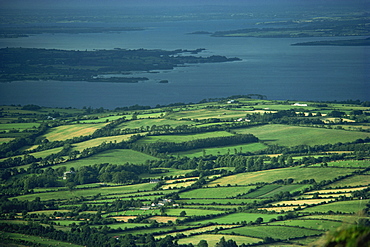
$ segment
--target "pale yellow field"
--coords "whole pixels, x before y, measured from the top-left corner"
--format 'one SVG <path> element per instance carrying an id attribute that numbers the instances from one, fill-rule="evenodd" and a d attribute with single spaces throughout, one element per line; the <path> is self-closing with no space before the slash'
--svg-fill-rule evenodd
<path id="1" fill-rule="evenodd" d="M 369 187 L 366 186 L 365 187 L 351 188 L 332 189 L 321 190 L 311 191 L 304 194 L 313 194 L 317 193 L 322 194 L 326 194 L 343 193 L 357 191 L 363 190 Z"/>
<path id="2" fill-rule="evenodd" d="M 115 217 L 110 217 L 116 219 L 118 221 L 128 222 L 129 219 L 134 219 L 138 216 L 119 216 Z"/>
<path id="3" fill-rule="evenodd" d="M 174 222 L 180 217 L 171 217 L 159 216 L 155 216 L 147 219 L 150 220 L 154 220 L 160 223 L 166 223 L 170 221 Z"/>
<path id="4" fill-rule="evenodd" d="M 84 124 L 66 125 L 60 126 L 53 128 L 52 128 L 50 132 L 44 135 L 44 137 L 50 141 L 61 141 L 69 139 L 76 137 L 89 135 L 93 134 L 96 130 L 101 128 L 107 124 L 108 123 L 100 123 L 98 124 Z"/>
<path id="5" fill-rule="evenodd" d="M 282 201 L 272 204 L 273 206 L 288 205 L 309 205 L 318 204 L 324 202 L 336 201 L 335 200 L 335 198 L 331 198 L 333 199 L 314 199 L 298 200 Z"/>
<path id="6" fill-rule="evenodd" d="M 190 181 L 186 182 L 180 183 L 167 184 L 162 186 L 161 188 L 165 190 L 168 189 L 179 188 L 183 187 L 187 187 L 195 183 L 197 181 Z"/>
<path id="7" fill-rule="evenodd" d="M 330 197 L 337 198 L 341 196 L 351 197 L 351 193 L 336 193 L 334 194 L 319 194 L 320 198 L 328 198 Z M 298 197 L 308 199 L 313 198 L 314 195 L 312 194 L 304 194 L 306 195 L 302 195 Z"/>
<path id="8" fill-rule="evenodd" d="M 167 179 L 166 184 L 171 184 L 177 182 L 181 182 L 179 181 L 185 182 L 191 180 L 196 180 L 200 178 L 198 177 L 190 177 L 188 178 L 184 178 L 178 179 L 168 180 Z"/>
<path id="9" fill-rule="evenodd" d="M 287 206 L 285 207 L 273 207 L 259 208 L 257 209 L 262 210 L 271 211 L 280 212 L 284 211 L 285 212 L 289 211 L 293 211 L 300 206 Z M 303 208 L 305 207 L 300 207 Z"/>
<path id="10" fill-rule="evenodd" d="M 97 138 L 79 143 L 73 145 L 75 151 L 76 150 L 81 151 L 87 148 L 98 146 L 104 142 L 108 143 L 111 142 L 117 142 L 125 141 L 129 140 L 130 137 L 134 135 L 135 134 L 127 134 L 129 135 L 125 135 L 113 136 Z"/>

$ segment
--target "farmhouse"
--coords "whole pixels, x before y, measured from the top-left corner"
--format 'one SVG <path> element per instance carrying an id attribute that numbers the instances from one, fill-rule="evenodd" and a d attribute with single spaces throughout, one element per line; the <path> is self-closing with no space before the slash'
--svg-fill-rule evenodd
<path id="1" fill-rule="evenodd" d="M 309 106 L 306 104 L 296 103 L 292 105 L 295 106 L 302 106 L 300 107 Z"/>

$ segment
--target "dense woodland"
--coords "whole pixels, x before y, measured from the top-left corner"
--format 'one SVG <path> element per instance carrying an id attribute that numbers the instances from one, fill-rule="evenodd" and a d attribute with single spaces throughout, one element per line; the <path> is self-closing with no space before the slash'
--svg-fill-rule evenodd
<path id="1" fill-rule="evenodd" d="M 86 108 L 82 109 L 45 108 L 35 105 L 1 106 L 0 161 L 1 196 L 0 201 L 0 227 L 2 242 L 31 246 L 47 246 L 31 237 L 37 236 L 44 241 L 56 241 L 60 244 L 72 243 L 78 246 L 267 246 L 282 244 L 301 246 L 316 241 L 326 234 L 327 226 L 339 226 L 343 219 L 361 215 L 345 227 L 358 232 L 358 236 L 369 234 L 369 180 L 370 164 L 369 103 L 351 100 L 343 102 L 307 102 L 298 105 L 288 101 L 269 101 L 259 94 L 218 99 L 207 99 L 195 104 L 178 103 L 165 106 L 135 106 L 118 108 L 114 110 Z M 291 232 L 274 235 L 276 225 Z M 265 235 L 253 233 L 253 229 L 264 229 Z M 361 236 L 346 241 L 366 241 Z M 323 228 L 307 226 L 310 221 Z M 15 234 L 23 234 L 22 239 Z"/>

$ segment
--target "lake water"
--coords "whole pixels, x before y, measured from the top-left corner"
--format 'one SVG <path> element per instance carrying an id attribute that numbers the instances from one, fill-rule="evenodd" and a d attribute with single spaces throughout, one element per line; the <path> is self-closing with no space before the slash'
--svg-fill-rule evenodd
<path id="1" fill-rule="evenodd" d="M 131 49 L 162 49 L 169 50 L 206 48 L 201 56 L 222 55 L 230 57 L 240 57 L 242 61 L 226 63 L 191 65 L 157 73 L 140 73 L 136 75 L 149 77 L 149 81 L 134 84 L 118 83 L 63 82 L 55 81 L 26 81 L 6 83 L 0 83 L 0 104 L 36 104 L 44 106 L 65 107 L 75 107 L 80 108 L 84 106 L 112 108 L 137 104 L 154 106 L 160 104 L 197 102 L 203 99 L 243 94 L 264 94 L 270 99 L 287 100 L 344 100 L 351 99 L 370 100 L 369 87 L 370 72 L 369 47 L 302 46 L 291 46 L 292 43 L 321 40 L 325 40 L 329 38 L 301 38 L 297 39 L 285 38 L 218 38 L 205 35 L 190 35 L 186 33 L 203 30 L 209 31 L 237 29 L 250 27 L 255 20 L 219 20 L 217 21 L 186 21 L 143 23 L 134 23 L 139 27 L 147 27 L 145 31 L 87 34 L 43 34 L 14 39 L 0 39 L 0 47 L 16 47 L 49 48 L 79 50 L 108 49 L 118 48 Z M 159 80 L 169 80 L 169 84 L 159 84 Z M 341 37 L 336 39 L 350 39 Z M 131 22 L 128 26 L 134 26 Z"/>

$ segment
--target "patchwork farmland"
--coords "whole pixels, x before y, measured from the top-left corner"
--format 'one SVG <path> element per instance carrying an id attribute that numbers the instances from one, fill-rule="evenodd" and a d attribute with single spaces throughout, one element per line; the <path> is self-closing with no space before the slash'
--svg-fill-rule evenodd
<path id="1" fill-rule="evenodd" d="M 307 106 L 294 106 L 295 102 L 259 100 L 242 97 L 233 97 L 217 101 L 179 106 L 163 106 L 154 108 L 102 110 L 97 114 L 90 110 L 38 108 L 32 111 L 27 107 L 3 107 L 0 142 L 1 168 L 0 237 L 2 242 L 11 245 L 103 246 L 113 242 L 120 246 L 171 246 L 176 243 L 180 246 L 196 246 L 206 241 L 210 247 L 222 242 L 234 243 L 238 246 L 318 246 L 331 234 L 355 230 L 364 235 L 369 231 L 370 137 L 368 128 L 357 129 L 350 126 L 368 126 L 370 109 L 359 104 L 348 104 L 307 102 Z M 351 121 L 329 121 L 331 114 L 343 112 L 342 117 Z M 15 115 L 28 120 L 24 123 L 14 123 Z M 58 118 L 46 118 L 47 114 L 59 111 Z"/>

